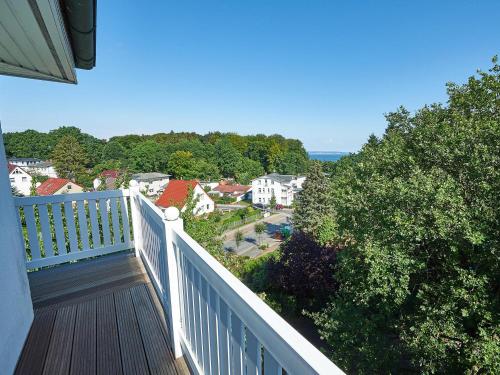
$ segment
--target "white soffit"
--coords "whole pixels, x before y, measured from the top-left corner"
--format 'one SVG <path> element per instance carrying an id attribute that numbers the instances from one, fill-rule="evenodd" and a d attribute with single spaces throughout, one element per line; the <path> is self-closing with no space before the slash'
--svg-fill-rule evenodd
<path id="1" fill-rule="evenodd" d="M 30 78 L 50 80 L 69 83 L 76 83 L 76 78 L 74 61 L 58 0 L 0 0 L 0 74 L 19 76 Z"/>

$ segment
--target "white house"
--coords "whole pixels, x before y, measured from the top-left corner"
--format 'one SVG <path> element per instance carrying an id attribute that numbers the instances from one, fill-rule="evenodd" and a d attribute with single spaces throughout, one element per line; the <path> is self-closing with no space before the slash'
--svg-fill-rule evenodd
<path id="1" fill-rule="evenodd" d="M 196 205 L 193 209 L 193 215 L 200 216 L 213 212 L 215 208 L 215 203 L 204 190 L 198 182 L 194 180 L 171 180 L 159 198 L 156 202 L 156 205 L 164 209 L 173 206 L 177 207 L 183 212 L 186 210 L 187 202 L 190 190 L 193 190 L 193 197 L 196 201 Z"/>
<path id="2" fill-rule="evenodd" d="M 8 163 L 18 166 L 23 167 L 31 167 L 41 162 L 42 162 L 42 160 L 35 158 L 21 158 L 13 157 L 8 159 Z"/>
<path id="3" fill-rule="evenodd" d="M 8 164 L 8 169 L 10 182 L 11 186 L 17 190 L 21 194 L 25 196 L 29 196 L 32 182 L 32 176 L 28 173 L 21 167 L 13 164 Z"/>
<path id="4" fill-rule="evenodd" d="M 27 168 L 30 172 L 31 173 L 42 176 L 46 176 L 52 178 L 57 178 L 58 176 L 56 171 L 51 161 L 42 161 L 41 162 L 28 166 Z"/>
<path id="5" fill-rule="evenodd" d="M 284 206 L 291 206 L 296 194 L 302 189 L 302 185 L 306 179 L 304 176 L 282 175 L 276 173 L 272 173 L 252 180 L 252 204 L 258 204 L 269 205 L 272 197 L 274 196 L 276 200 L 276 203 Z"/>
<path id="6" fill-rule="evenodd" d="M 169 182 L 170 176 L 166 174 L 155 172 L 149 173 L 139 173 L 132 175 L 131 182 L 135 181 L 139 186 L 140 191 L 145 193 L 146 195 L 151 196 L 157 195 L 163 191 Z"/>

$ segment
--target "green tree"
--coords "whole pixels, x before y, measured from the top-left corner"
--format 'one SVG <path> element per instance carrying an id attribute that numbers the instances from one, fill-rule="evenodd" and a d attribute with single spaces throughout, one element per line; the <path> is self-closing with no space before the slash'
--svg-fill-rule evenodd
<path id="1" fill-rule="evenodd" d="M 239 161 L 243 157 L 238 151 L 231 143 L 228 139 L 220 139 L 215 145 L 216 156 L 219 169 L 224 177 L 234 177 L 236 173 Z"/>
<path id="2" fill-rule="evenodd" d="M 269 205 L 271 209 L 275 209 L 277 204 L 276 195 L 275 197 L 274 191 L 273 189 L 272 193 L 269 203 Z"/>
<path id="3" fill-rule="evenodd" d="M 168 156 L 164 147 L 164 146 L 154 141 L 149 140 L 138 144 L 130 151 L 130 169 L 135 172 L 166 172 L 168 160 Z"/>
<path id="4" fill-rule="evenodd" d="M 261 222 L 259 222 L 254 225 L 254 230 L 256 234 L 259 246 L 261 244 L 262 236 L 265 230 L 266 230 L 266 226 L 265 223 Z"/>
<path id="5" fill-rule="evenodd" d="M 238 182 L 245 185 L 250 184 L 253 179 L 263 175 L 265 173 L 264 169 L 259 162 L 245 157 L 243 157 L 238 161 L 235 172 L 235 177 Z"/>
<path id="6" fill-rule="evenodd" d="M 62 137 L 59 142 L 55 147 L 52 153 L 52 160 L 55 168 L 59 176 L 60 177 L 78 181 L 82 177 L 86 174 L 85 166 L 87 162 L 87 156 L 84 150 L 78 142 L 76 138 L 70 135 Z"/>
<path id="7" fill-rule="evenodd" d="M 240 245 L 243 240 L 244 236 L 242 232 L 239 229 L 235 234 L 235 238 L 236 248 L 239 248 Z"/>
<path id="8" fill-rule="evenodd" d="M 192 179 L 197 177 L 195 169 L 195 161 L 191 152 L 185 151 L 175 151 L 170 157 L 168 163 L 168 170 L 175 178 L 180 179 Z"/>
<path id="9" fill-rule="evenodd" d="M 122 144 L 117 141 L 110 141 L 103 147 L 102 154 L 102 160 L 106 161 L 113 160 L 124 161 L 126 158 L 126 151 L 125 147 L 121 145 Z"/>
<path id="10" fill-rule="evenodd" d="M 218 167 L 214 163 L 207 161 L 203 159 L 197 159 L 194 164 L 195 178 L 205 181 L 216 181 L 220 179 L 221 174 Z"/>
<path id="11" fill-rule="evenodd" d="M 62 126 L 49 132 L 47 135 L 53 149 L 61 139 L 67 136 L 74 137 L 78 142 L 85 152 L 87 160 L 86 166 L 90 168 L 101 161 L 102 152 L 105 142 L 96 138 L 91 135 L 82 132 L 79 128 L 72 126 Z"/>
<path id="12" fill-rule="evenodd" d="M 303 190 L 298 194 L 293 219 L 295 229 L 302 232 L 321 244 L 326 244 L 332 241 L 336 236 L 335 224 L 334 220 L 335 214 L 334 203 L 331 191 L 331 186 L 330 182 L 323 172 L 320 162 L 312 162 L 303 185 Z"/>
<path id="13" fill-rule="evenodd" d="M 331 191 L 336 211 L 335 219 L 341 248 L 335 273 L 340 289 L 325 309 L 313 315 L 322 336 L 332 345 L 331 358 L 351 373 L 392 373 L 409 372 L 432 373 L 500 373 L 500 258 L 498 254 L 500 238 L 500 212 L 498 208 L 500 193 L 500 153 L 498 148 L 500 136 L 500 68 L 495 62 L 492 69 L 470 78 L 465 85 L 448 84 L 448 106 L 436 104 L 422 108 L 413 115 L 403 108 L 387 115 L 387 130 L 381 139 L 371 138 L 358 155 L 343 158 L 337 162 L 332 176 Z"/>
<path id="14" fill-rule="evenodd" d="M 267 157 L 268 172 L 278 172 L 280 169 L 281 165 L 284 155 L 284 153 L 282 149 L 279 144 L 274 142 L 271 145 L 268 152 Z"/>

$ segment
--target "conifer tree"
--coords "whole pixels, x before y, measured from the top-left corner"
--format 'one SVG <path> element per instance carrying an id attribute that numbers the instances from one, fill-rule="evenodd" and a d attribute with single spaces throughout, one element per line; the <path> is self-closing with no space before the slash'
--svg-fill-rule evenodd
<path id="1" fill-rule="evenodd" d="M 72 136 L 63 136 L 55 147 L 52 153 L 52 160 L 59 177 L 73 180 L 77 180 L 85 174 L 85 166 L 87 162 L 87 156 L 84 150 L 78 142 L 76 138 Z"/>
<path id="2" fill-rule="evenodd" d="M 321 244 L 325 244 L 332 240 L 335 235 L 335 231 L 332 225 L 335 212 L 332 199 L 329 178 L 323 173 L 320 162 L 312 162 L 303 185 L 303 190 L 299 193 L 293 218 L 294 228 L 309 236 Z"/>

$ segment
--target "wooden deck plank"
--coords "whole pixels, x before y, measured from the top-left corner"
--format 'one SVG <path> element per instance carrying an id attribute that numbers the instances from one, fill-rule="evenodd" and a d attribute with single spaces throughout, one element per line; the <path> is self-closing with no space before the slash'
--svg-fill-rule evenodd
<path id="1" fill-rule="evenodd" d="M 120 348 L 116 318 L 116 313 L 113 293 L 97 298 L 97 371 L 97 375 L 122 375 L 122 370 Z"/>
<path id="2" fill-rule="evenodd" d="M 140 275 L 133 275 L 104 281 L 97 283 L 94 285 L 87 285 L 77 290 L 69 289 L 60 294 L 37 300 L 33 302 L 35 308 L 39 308 L 49 306 L 71 304 L 79 302 L 96 297 L 103 294 L 107 294 L 111 291 L 117 290 L 139 284 L 143 284 L 148 281 L 142 274 Z"/>
<path id="3" fill-rule="evenodd" d="M 96 313 L 96 300 L 94 299 L 78 304 L 77 309 L 73 343 L 70 375 L 79 375 L 96 374 L 96 322 L 97 318 Z"/>
<path id="4" fill-rule="evenodd" d="M 89 259 L 81 260 L 77 262 L 59 265 L 28 273 L 29 280 L 33 280 L 39 284 L 43 284 L 45 281 L 50 282 L 61 280 L 66 280 L 72 277 L 79 277 L 87 272 L 92 272 L 97 269 L 112 266 L 117 266 L 131 262 L 135 262 L 136 258 L 132 252 L 128 251 L 118 253 Z M 78 274 L 74 273 L 78 270 Z"/>
<path id="5" fill-rule="evenodd" d="M 51 337 L 53 327 L 56 315 L 56 311 L 52 310 L 46 310 L 35 313 L 34 320 L 23 351 L 19 360 L 15 373 L 17 375 L 37 375 L 42 373 L 45 360 Z"/>
<path id="6" fill-rule="evenodd" d="M 115 292 L 115 301 L 117 322 L 120 342 L 120 346 L 123 370 L 124 375 L 146 374 L 149 373 L 149 370 L 140 332 L 133 304 L 129 289 Z"/>
<path id="7" fill-rule="evenodd" d="M 173 350 L 172 348 L 170 335 L 165 313 L 156 293 L 154 286 L 150 283 L 146 284 L 148 289 L 150 298 L 155 308 L 155 315 L 161 327 L 163 335 L 165 336 L 168 345 L 171 351 Z M 174 359 L 174 363 L 176 370 L 178 374 L 187 374 L 192 373 L 183 357 L 178 359 Z"/>
<path id="8" fill-rule="evenodd" d="M 76 280 L 83 280 L 97 274 L 113 269 L 117 269 L 129 266 L 139 266 L 140 264 L 132 254 L 128 253 L 107 255 L 104 260 L 99 258 L 87 260 L 79 261 L 75 263 L 63 264 L 33 272 L 28 273 L 28 279 L 34 283 L 34 287 L 38 290 L 43 290 L 48 287 L 53 288 L 60 285 L 63 282 L 73 282 Z"/>
<path id="9" fill-rule="evenodd" d="M 56 317 L 44 367 L 43 374 L 50 375 L 68 374 L 70 367 L 71 354 L 77 307 L 77 305 L 68 305 L 58 310 Z"/>
<path id="10" fill-rule="evenodd" d="M 126 286 L 150 282 L 141 261 L 129 253 L 107 256 L 102 259 L 89 260 L 72 264 L 63 265 L 29 274 L 30 287 L 32 299 L 35 308 L 64 303 L 65 304 L 76 302 L 87 299 L 94 294 L 101 296 L 104 292 Z"/>
<path id="11" fill-rule="evenodd" d="M 16 374 L 96 374 L 100 375 L 147 374 L 185 374 L 189 372 L 184 360 L 173 358 L 168 331 L 163 310 L 140 259 L 128 253 L 104 257 L 55 267 L 42 271 L 30 273 L 29 277 L 35 308 L 35 318 L 16 369 Z"/>
<path id="12" fill-rule="evenodd" d="M 161 326 L 155 315 L 154 307 L 148 294 L 148 290 L 146 286 L 142 285 L 130 289 L 131 294 L 145 350 L 151 374 L 160 375 L 176 374 L 176 370 L 174 364 L 174 358 L 168 346 Z"/>

